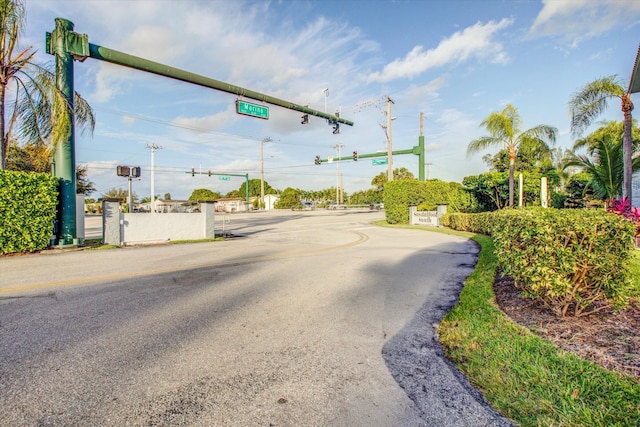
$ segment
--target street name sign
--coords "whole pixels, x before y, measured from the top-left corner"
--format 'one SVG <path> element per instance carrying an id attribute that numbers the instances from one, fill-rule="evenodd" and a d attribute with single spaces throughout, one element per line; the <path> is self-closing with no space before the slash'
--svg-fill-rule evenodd
<path id="1" fill-rule="evenodd" d="M 250 103 L 244 101 L 236 100 L 236 110 L 238 114 L 242 114 L 267 120 L 269 117 L 269 108 L 261 105 Z"/>
<path id="2" fill-rule="evenodd" d="M 373 165 L 383 165 L 388 164 L 388 159 L 386 158 L 383 158 L 379 159 L 373 159 L 372 162 Z"/>
<path id="3" fill-rule="evenodd" d="M 228 176 L 219 176 L 219 180 L 228 181 L 230 180 L 230 177 Z"/>

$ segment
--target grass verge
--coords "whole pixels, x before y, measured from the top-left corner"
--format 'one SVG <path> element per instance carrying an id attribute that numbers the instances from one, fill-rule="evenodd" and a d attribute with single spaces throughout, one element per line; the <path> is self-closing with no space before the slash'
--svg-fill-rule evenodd
<path id="1" fill-rule="evenodd" d="M 481 245 L 481 252 L 474 272 L 468 277 L 458 303 L 445 317 L 440 324 L 438 332 L 447 357 L 464 373 L 494 408 L 521 426 L 640 426 L 640 382 L 631 377 L 612 372 L 560 349 L 510 320 L 496 307 L 493 286 L 497 265 L 492 240 L 486 236 L 446 230 L 448 234 L 470 237 Z M 640 274 L 640 254 L 635 254 L 634 270 Z M 441 232 L 445 230 L 413 226 L 402 226 L 408 228 L 417 228 Z"/>

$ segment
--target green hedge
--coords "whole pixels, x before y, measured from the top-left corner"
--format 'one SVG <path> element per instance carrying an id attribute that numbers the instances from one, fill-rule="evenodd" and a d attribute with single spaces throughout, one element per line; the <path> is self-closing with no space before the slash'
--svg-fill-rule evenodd
<path id="1" fill-rule="evenodd" d="M 41 250 L 47 247 L 53 230 L 53 226 L 56 215 L 56 208 L 58 197 L 58 180 L 49 174 L 6 171 L 0 170 L 0 230 L 0 254 L 31 252 Z"/>
<path id="2" fill-rule="evenodd" d="M 448 214 L 442 221 L 443 225 L 459 230 L 475 232 L 492 235 L 500 268 L 503 273 L 513 278 L 526 296 L 542 300 L 559 315 L 583 315 L 610 307 L 624 307 L 628 302 L 628 297 L 633 287 L 628 267 L 628 263 L 634 249 L 634 224 L 616 215 L 599 210 L 560 210 L 536 208 L 538 209 L 510 210 L 479 214 Z"/>
<path id="3" fill-rule="evenodd" d="M 474 198 L 465 190 L 461 184 L 453 182 L 445 182 L 437 180 L 424 181 L 412 180 L 396 180 L 385 183 L 384 194 L 384 200 L 386 219 L 389 224 L 409 223 L 409 206 L 418 206 L 418 210 L 435 210 L 435 206 L 439 204 L 447 204 L 449 212 L 463 212 L 472 210 L 474 206 Z"/>

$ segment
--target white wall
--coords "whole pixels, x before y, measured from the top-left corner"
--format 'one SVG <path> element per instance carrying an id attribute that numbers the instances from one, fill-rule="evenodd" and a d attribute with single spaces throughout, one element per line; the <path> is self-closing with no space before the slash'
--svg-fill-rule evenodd
<path id="1" fill-rule="evenodd" d="M 175 240 L 196 240 L 215 237 L 214 209 L 213 204 L 201 203 L 201 213 L 168 213 L 164 214 L 158 213 L 124 213 L 117 215 L 111 215 L 110 222 L 117 221 L 112 228 L 119 228 L 119 232 L 107 240 L 107 233 L 105 232 L 105 244 L 143 244 L 165 242 Z M 110 210 L 103 209 L 103 213 Z"/>

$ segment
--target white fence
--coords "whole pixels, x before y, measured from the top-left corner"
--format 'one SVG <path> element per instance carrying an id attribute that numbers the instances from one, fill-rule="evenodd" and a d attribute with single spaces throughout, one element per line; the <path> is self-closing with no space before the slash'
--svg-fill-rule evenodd
<path id="1" fill-rule="evenodd" d="M 103 226 L 104 234 L 103 244 L 124 245 L 158 243 L 176 240 L 196 240 L 215 237 L 214 203 L 201 203 L 201 212 L 193 213 L 119 213 L 119 202 L 106 200 L 103 204 Z"/>

